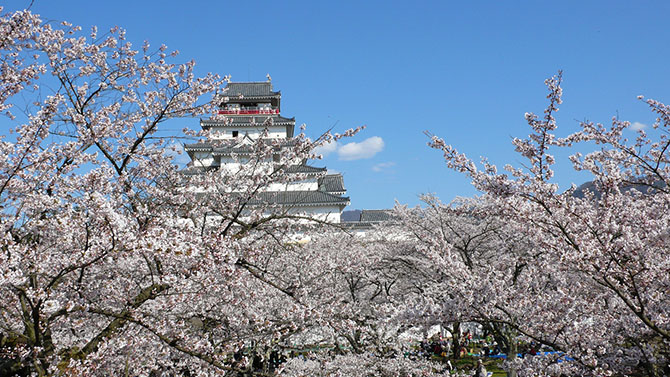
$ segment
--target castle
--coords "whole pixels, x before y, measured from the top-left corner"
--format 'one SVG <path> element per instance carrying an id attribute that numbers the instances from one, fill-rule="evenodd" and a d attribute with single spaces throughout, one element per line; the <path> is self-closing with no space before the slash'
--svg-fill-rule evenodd
<path id="1" fill-rule="evenodd" d="M 270 79 L 266 82 L 228 82 L 222 93 L 218 113 L 209 119 L 200 119 L 200 126 L 212 135 L 207 141 L 183 145 L 191 160 L 183 173 L 194 174 L 212 169 L 234 171 L 253 153 L 252 145 L 259 140 L 283 147 L 290 147 L 295 127 L 295 118 L 286 118 L 281 115 L 281 92 L 274 91 Z M 344 196 L 346 192 L 341 174 L 328 174 L 326 167 L 315 167 L 303 162 L 285 168 L 286 173 L 297 177 L 285 183 L 273 183 L 257 194 L 250 204 L 270 203 L 285 209 L 289 212 L 332 223 L 339 223 L 342 211 L 349 203 L 349 198 Z"/>

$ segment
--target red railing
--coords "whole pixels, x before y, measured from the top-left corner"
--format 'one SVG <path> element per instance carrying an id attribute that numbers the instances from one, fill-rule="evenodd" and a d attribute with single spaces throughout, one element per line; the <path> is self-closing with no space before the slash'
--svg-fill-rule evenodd
<path id="1" fill-rule="evenodd" d="M 225 115 L 234 114 L 246 115 L 257 114 L 279 114 L 279 109 L 238 109 L 236 110 L 220 110 L 219 109 L 218 114 L 227 114 Z"/>

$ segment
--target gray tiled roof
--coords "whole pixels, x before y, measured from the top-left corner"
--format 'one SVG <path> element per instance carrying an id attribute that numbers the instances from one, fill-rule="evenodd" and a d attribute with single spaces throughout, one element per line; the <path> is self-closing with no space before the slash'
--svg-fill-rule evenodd
<path id="1" fill-rule="evenodd" d="M 232 97 L 241 95 L 245 97 L 265 97 L 276 96 L 280 94 L 279 92 L 274 92 L 272 86 L 271 82 L 240 82 L 236 83 L 228 83 L 224 89 L 224 95 Z"/>
<path id="2" fill-rule="evenodd" d="M 265 121 L 271 122 L 272 125 L 295 125 L 295 118 L 286 118 L 281 116 L 273 115 L 252 116 L 228 115 L 226 120 L 201 119 L 200 122 L 201 127 L 205 128 L 214 126 L 219 127 L 232 127 L 249 126 L 253 125 L 262 126 L 266 125 Z"/>
<path id="3" fill-rule="evenodd" d="M 326 204 L 344 206 L 349 204 L 349 197 L 342 197 L 319 191 L 281 191 L 279 192 L 262 192 L 249 203 L 252 204 L 262 204 L 266 203 L 284 205 L 288 206 L 295 205 L 319 205 Z"/>
<path id="4" fill-rule="evenodd" d="M 213 146 L 209 143 L 205 142 L 199 142 L 197 143 L 184 144 L 184 149 L 187 151 L 197 151 L 195 150 L 202 151 L 211 151 Z"/>
<path id="5" fill-rule="evenodd" d="M 318 174 L 326 172 L 327 168 L 324 167 L 322 168 L 305 165 L 291 165 L 285 169 L 285 173 L 290 174 Z M 210 167 L 207 169 L 193 166 L 189 166 L 181 171 L 184 175 L 197 175 L 202 173 L 206 171 L 214 169 L 219 167 Z M 215 149 L 214 152 L 216 154 L 222 154 L 226 152 L 231 152 L 232 150 L 225 150 Z M 331 193 L 340 192 L 344 192 L 344 190 L 320 190 Z M 240 149 L 233 150 L 238 153 Z"/>
<path id="6" fill-rule="evenodd" d="M 193 166 L 187 166 L 187 167 L 181 170 L 180 173 L 187 176 L 193 176 L 202 174 L 208 171 L 210 169 Z"/>
<path id="7" fill-rule="evenodd" d="M 362 210 L 360 220 L 362 222 L 376 222 L 387 221 L 395 219 L 395 217 L 392 210 L 384 209 L 386 210 Z"/>
<path id="8" fill-rule="evenodd" d="M 331 174 L 319 178 L 318 185 L 320 191 L 332 193 L 342 193 L 346 192 L 343 181 L 343 178 L 341 174 Z"/>
<path id="9" fill-rule="evenodd" d="M 327 168 L 323 167 L 324 168 L 315 167 L 307 165 L 302 164 L 300 165 L 294 165 L 288 166 L 285 170 L 286 173 L 298 173 L 303 174 L 318 173 L 322 173 L 327 171 Z"/>
<path id="10" fill-rule="evenodd" d="M 215 143 L 205 142 L 201 142 L 188 144 L 184 144 L 184 149 L 187 151 L 210 151 L 217 154 L 234 153 L 247 153 L 253 151 L 253 145 L 249 144 L 237 145 L 240 141 L 237 139 L 227 139 Z M 295 141 L 291 139 L 279 140 L 279 141 L 271 139 L 264 139 L 263 141 L 268 145 L 276 143 L 278 148 L 295 145 Z"/>
<path id="11" fill-rule="evenodd" d="M 213 155 L 227 155 L 235 153 L 236 154 L 249 154 L 254 153 L 255 150 L 254 150 L 253 146 L 249 145 L 243 145 L 245 146 L 233 147 L 228 147 L 214 148 L 213 151 Z"/>
<path id="12" fill-rule="evenodd" d="M 213 155 L 227 155 L 235 153 L 236 154 L 248 154 L 255 153 L 255 149 L 254 145 L 250 144 L 237 145 L 233 144 L 224 145 L 213 148 Z M 279 143 L 276 147 L 272 148 L 277 152 L 280 148 L 292 145 L 291 140 L 287 140 L 287 141 L 283 143 Z"/>
<path id="13" fill-rule="evenodd" d="M 286 207 L 312 206 L 327 205 L 334 205 L 340 207 L 346 207 L 349 203 L 349 197 L 342 197 L 319 191 L 275 191 L 273 192 L 261 192 L 255 195 L 248 203 L 250 205 L 278 205 Z M 196 195 L 200 197 L 206 196 L 213 197 L 218 194 L 212 194 L 200 193 Z"/>

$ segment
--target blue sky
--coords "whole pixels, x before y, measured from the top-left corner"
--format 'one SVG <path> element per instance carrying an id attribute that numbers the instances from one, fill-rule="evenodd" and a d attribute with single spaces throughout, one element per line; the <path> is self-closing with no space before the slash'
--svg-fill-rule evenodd
<path id="1" fill-rule="evenodd" d="M 334 126 L 335 132 L 365 124 L 368 128 L 351 140 L 344 141 L 322 161 L 314 163 L 343 173 L 353 209 L 389 208 L 395 201 L 416 205 L 420 193 L 434 192 L 444 200 L 476 194 L 465 177 L 447 169 L 439 152 L 426 147 L 425 129 L 443 138 L 476 160 L 483 156 L 500 165 L 519 162 L 510 143 L 511 137 L 523 137 L 529 133 L 523 117 L 525 112 L 543 112 L 546 91 L 542 82 L 561 68 L 564 72 L 564 102 L 558 115 L 560 136 L 576 131 L 580 120 L 607 122 L 614 116 L 649 126 L 655 119 L 636 95 L 668 101 L 670 84 L 670 29 L 667 24 L 670 2 L 660 1 L 326 1 L 68 1 L 35 0 L 32 10 L 47 20 L 67 20 L 88 30 L 94 24 L 102 30 L 118 25 L 126 29 L 128 39 L 139 47 L 146 38 L 154 47 L 163 43 L 181 52 L 181 59 L 195 59 L 201 73 L 210 71 L 232 76 L 233 81 L 263 81 L 270 72 L 275 90 L 282 90 L 282 114 L 308 126 L 308 133 L 315 136 Z M 572 172 L 565 153 L 556 153 L 559 164 L 556 181 L 565 189 L 573 182 L 580 184 L 589 177 Z M 181 120 L 164 131 L 179 134 L 184 125 L 197 128 L 197 120 Z M 5 10 L 21 9 L 31 1 L 4 1 Z"/>

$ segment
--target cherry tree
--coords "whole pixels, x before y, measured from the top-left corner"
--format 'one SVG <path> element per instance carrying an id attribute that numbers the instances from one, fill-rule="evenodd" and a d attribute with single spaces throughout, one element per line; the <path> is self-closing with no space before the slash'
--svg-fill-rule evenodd
<path id="1" fill-rule="evenodd" d="M 667 129 L 670 125 L 670 109 L 653 99 L 645 101 L 658 117 L 654 126 L 658 137 L 651 137 L 643 130 L 637 131 L 637 137 L 632 143 L 624 137 L 631 123 L 614 118 L 610 127 L 586 122 L 582 124 L 582 130 L 565 138 L 555 137 L 556 123 L 554 116 L 561 101 L 560 74 L 547 80 L 549 104 L 542 117 L 527 113 L 525 118 L 533 131 L 528 139 L 513 139 L 513 145 L 527 161 L 521 167 L 505 166 L 505 173 L 499 173 L 497 167 L 485 161 L 479 166 L 438 137 L 432 137 L 431 147 L 442 150 L 448 166 L 469 176 L 476 188 L 485 193 L 487 216 L 506 222 L 507 229 L 525 242 L 515 246 L 515 253 L 501 247 L 488 269 L 475 274 L 476 279 L 485 283 L 472 286 L 489 289 L 495 296 L 489 296 L 480 291 L 478 307 L 485 311 L 485 318 L 510 326 L 521 335 L 569 355 L 572 361 L 559 363 L 556 357 L 539 357 L 516 360 L 515 365 L 521 374 L 571 374 L 580 375 L 631 374 L 663 375 L 668 373 L 669 345 L 668 260 L 668 181 L 669 177 Z M 578 143 L 601 145 L 601 149 L 583 156 L 578 153 L 571 157 L 575 169 L 592 173 L 595 191 L 577 195 L 575 187 L 562 193 L 552 180 L 554 160 L 550 148 L 568 148 Z M 447 259 L 440 265 L 454 272 L 466 271 L 459 260 Z M 458 243 L 450 241 L 448 251 L 457 248 Z"/>
<path id="2" fill-rule="evenodd" d="M 442 368 L 437 367 L 435 363 L 421 360 L 417 361 L 401 358 L 384 359 L 370 355 L 361 355 L 352 354 L 348 355 L 343 355 L 325 359 L 305 360 L 294 359 L 288 362 L 283 371 L 286 376 L 342 376 L 389 377 L 396 376 L 419 377 L 427 377 L 440 376 L 444 375 Z M 461 372 L 453 374 L 455 376 L 465 376 Z"/>
<path id="3" fill-rule="evenodd" d="M 500 348 L 513 363 L 517 353 L 518 333 L 514 327 L 501 319 L 500 313 L 517 307 L 525 301 L 527 285 L 519 279 L 521 272 L 527 268 L 527 260 L 532 258 L 528 241 L 517 233 L 503 220 L 490 214 L 490 204 L 483 198 L 460 198 L 449 204 L 444 204 L 432 195 L 423 195 L 424 207 L 409 208 L 399 205 L 394 210 L 414 247 L 414 252 L 403 258 L 413 269 L 418 278 L 416 284 L 420 285 L 419 293 L 406 309 L 410 313 L 422 313 L 423 320 L 431 324 L 438 323 L 446 327 L 453 335 L 451 342 L 451 357 L 459 359 L 462 346 L 460 338 L 463 323 L 477 323 L 488 333 L 494 336 Z M 413 317 L 409 314 L 405 320 L 412 324 Z"/>
<path id="4" fill-rule="evenodd" d="M 298 268 L 307 261 L 323 259 L 296 254 L 295 236 L 319 221 L 264 201 L 259 194 L 274 183 L 302 179 L 287 169 L 292 164 L 316 157 L 312 150 L 321 143 L 356 133 L 353 129 L 341 135 L 325 135 L 313 142 L 301 132 L 287 147 L 258 139 L 249 162 L 236 172 L 215 171 L 184 175 L 173 163 L 168 140 L 159 132 L 165 119 L 210 114 L 217 101 L 215 94 L 223 81 L 216 75 L 195 76 L 194 62 L 175 63 L 177 52 L 169 53 L 164 45 L 154 49 L 146 42 L 138 52 L 127 40 L 122 28 L 100 33 L 94 28 L 88 35 L 66 23 L 58 26 L 43 23 L 37 15 L 24 10 L 0 17 L 0 109 L 5 113 L 4 124 L 14 130 L 0 141 L 0 220 L 3 231 L 0 258 L 0 370 L 2 375 L 147 375 L 154 373 L 213 375 L 242 372 L 271 373 L 235 359 L 232 355 L 251 345 L 260 351 L 285 337 L 324 324 L 321 309 L 326 296 L 304 292 L 323 292 L 328 286 L 305 284 L 319 279 L 316 270 Z M 209 138 L 204 132 L 193 137 Z"/>

